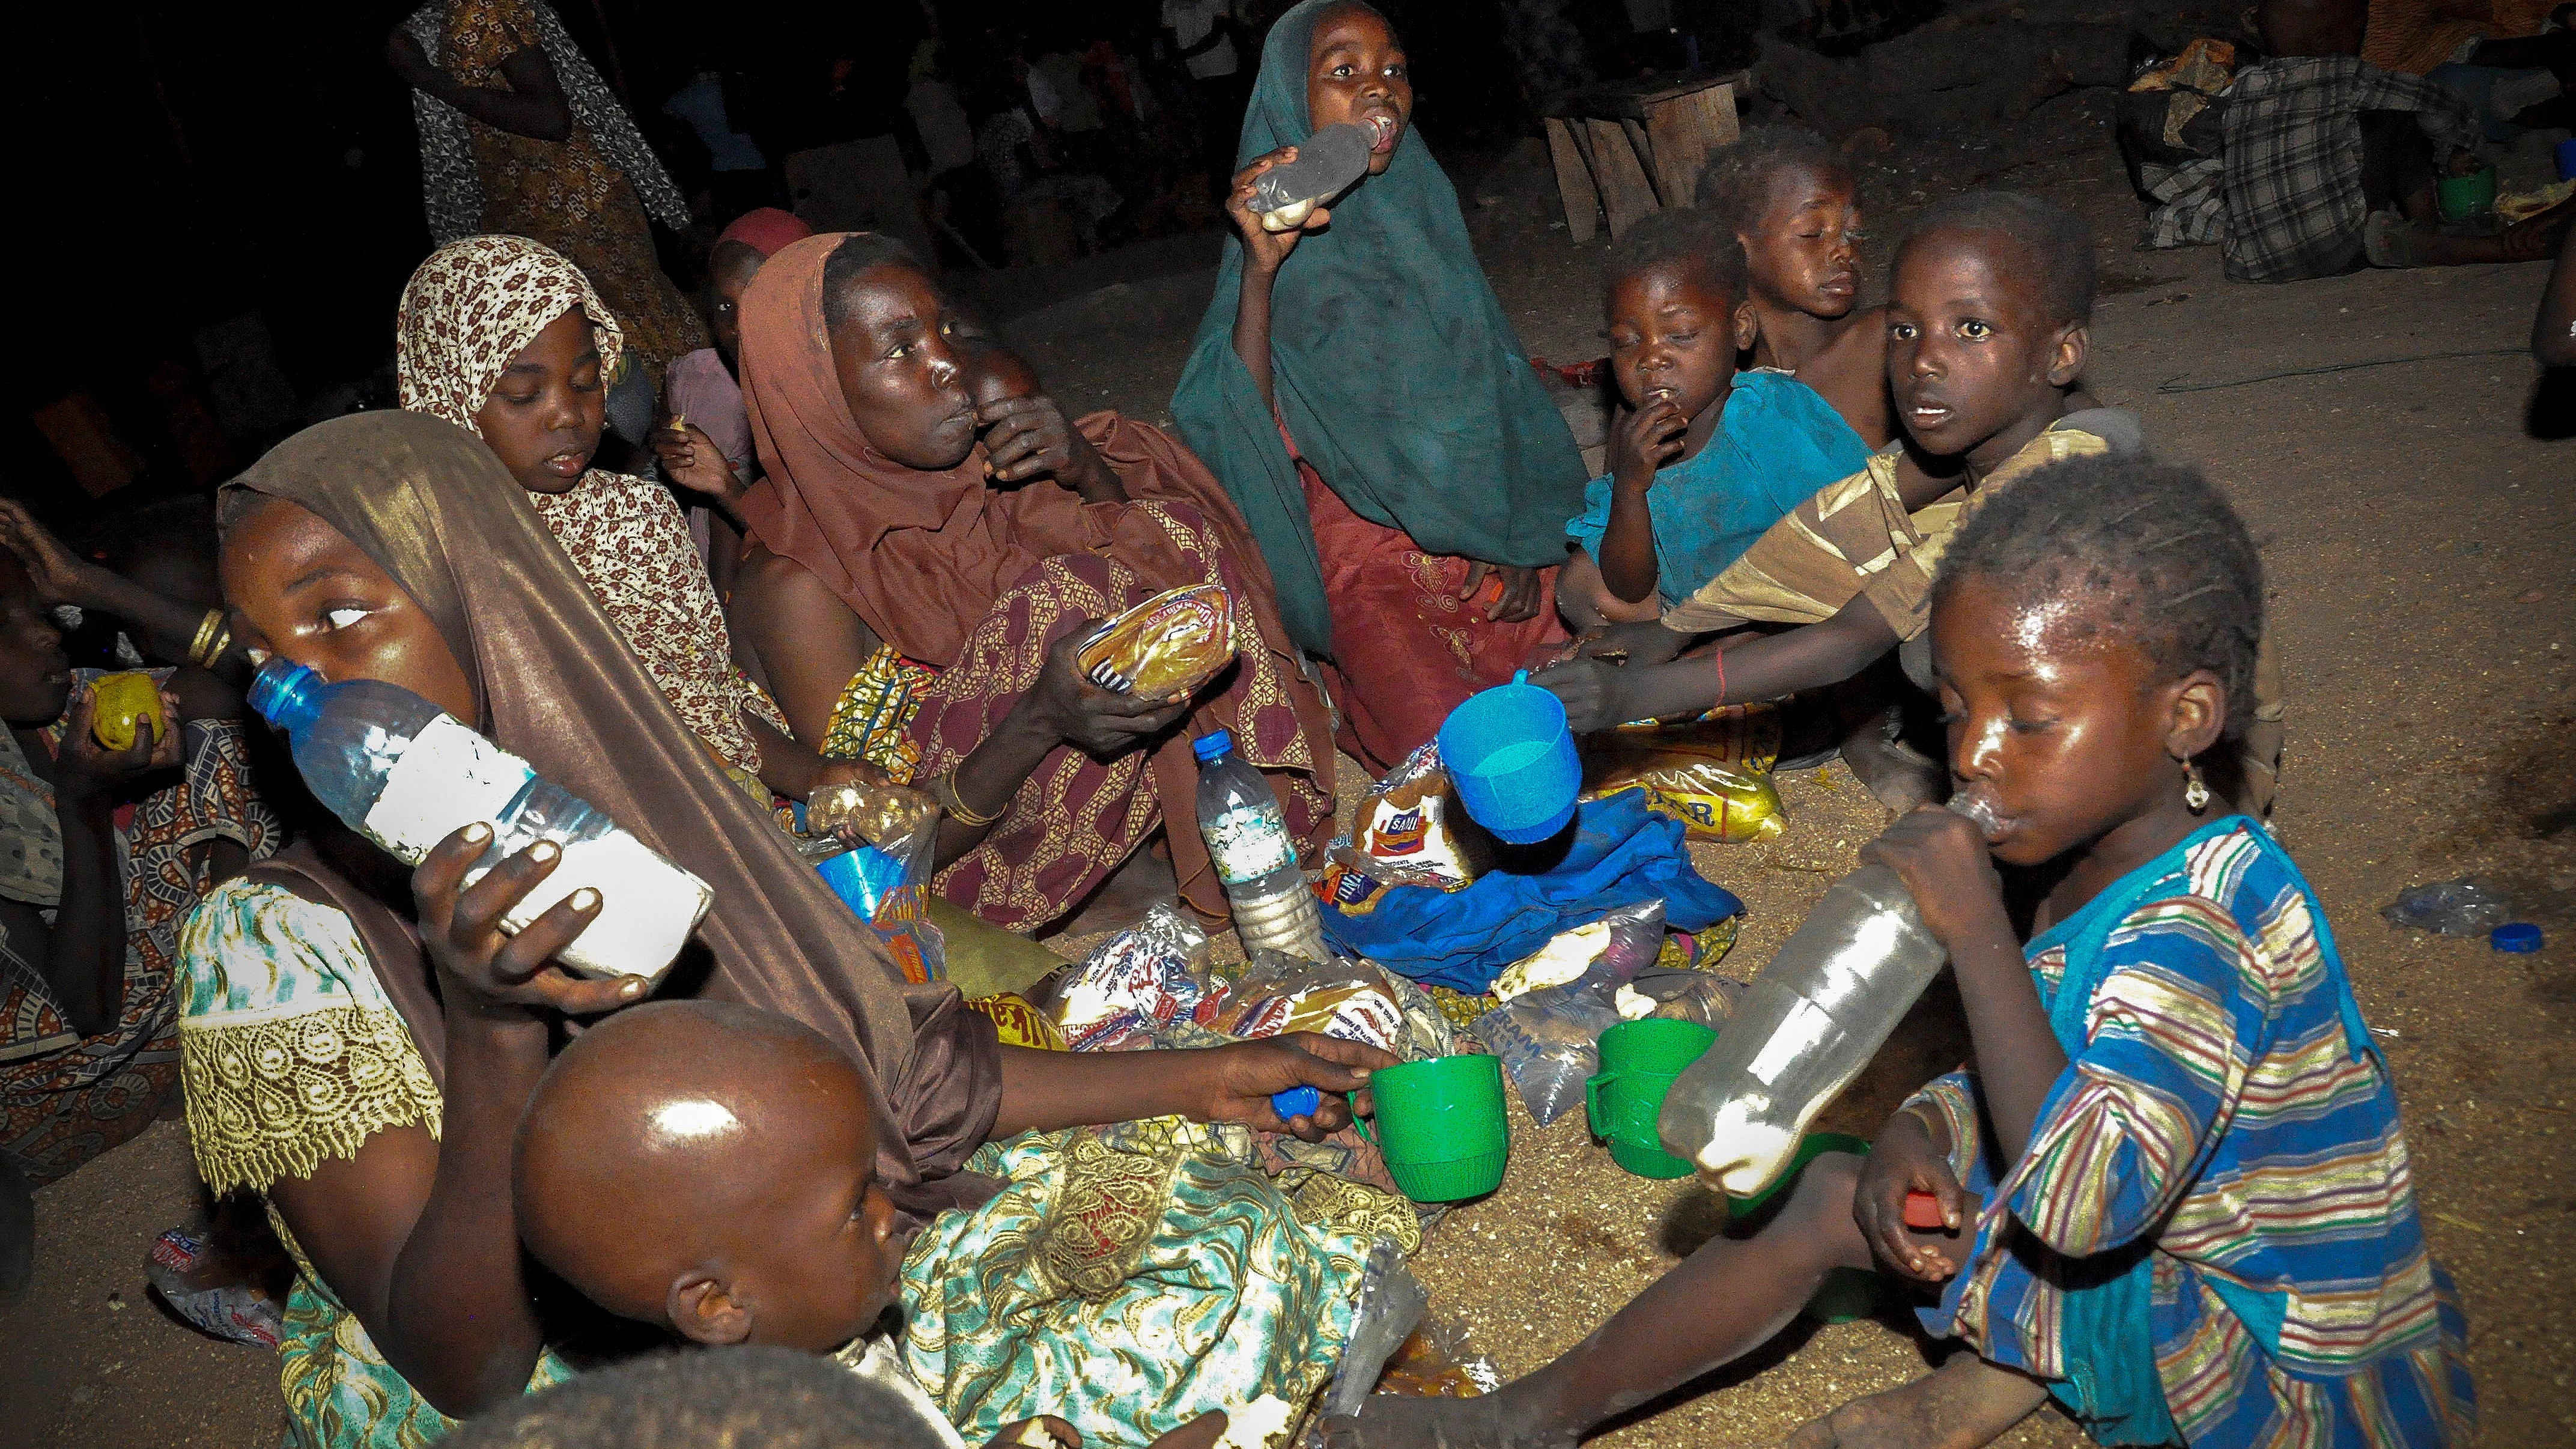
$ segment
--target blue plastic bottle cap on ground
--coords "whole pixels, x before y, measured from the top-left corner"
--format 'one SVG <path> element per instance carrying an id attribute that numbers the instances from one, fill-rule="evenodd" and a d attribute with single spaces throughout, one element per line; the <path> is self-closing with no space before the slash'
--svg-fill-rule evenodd
<path id="1" fill-rule="evenodd" d="M 1519 671 L 1511 683 L 1481 691 L 1456 707 L 1437 732 L 1441 758 L 1468 814 L 1499 839 L 1512 844 L 1532 844 L 1553 837 L 1573 817 L 1581 773 L 1580 760 L 1563 705 L 1550 691 L 1527 683 L 1527 671 Z"/>
<path id="2" fill-rule="evenodd" d="M 1274 1110 L 1283 1121 L 1300 1116 L 1312 1117 L 1320 1107 L 1320 1092 L 1312 1086 L 1298 1086 L 1273 1094 L 1270 1100 Z"/>
<path id="3" fill-rule="evenodd" d="M 2538 952 L 2544 944 L 2543 931 L 2538 925 L 2527 923 L 2513 923 L 2494 928 L 2489 937 L 2491 948 L 2497 951 L 2518 954 Z"/>

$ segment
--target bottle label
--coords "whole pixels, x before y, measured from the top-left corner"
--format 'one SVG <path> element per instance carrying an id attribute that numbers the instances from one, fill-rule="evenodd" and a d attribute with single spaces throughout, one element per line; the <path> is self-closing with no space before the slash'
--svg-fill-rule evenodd
<path id="1" fill-rule="evenodd" d="M 1228 809 L 1203 829 L 1212 862 L 1224 885 L 1237 885 L 1253 882 L 1295 862 L 1295 854 L 1278 808 L 1243 803 Z"/>
<path id="2" fill-rule="evenodd" d="M 425 727 L 396 757 L 379 796 L 362 823 L 368 837 L 408 864 L 416 864 L 447 835 L 466 824 L 495 820 L 534 776 L 530 766 L 453 718 L 443 716 Z"/>

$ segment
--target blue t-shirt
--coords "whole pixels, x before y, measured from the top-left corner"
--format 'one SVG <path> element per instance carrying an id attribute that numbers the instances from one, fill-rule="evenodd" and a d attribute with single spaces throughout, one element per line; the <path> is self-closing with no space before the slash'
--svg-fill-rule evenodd
<path id="1" fill-rule="evenodd" d="M 1698 455 L 1658 471 L 1647 496 L 1659 572 L 1658 591 L 1666 602 L 1685 599 L 1743 554 L 1773 523 L 1825 486 L 1861 470 L 1871 452 L 1861 438 L 1818 393 L 1786 371 L 1758 370 L 1739 373 L 1723 405 L 1718 429 Z M 1585 513 L 1567 523 L 1567 534 L 1596 557 L 1610 517 L 1613 481 L 1606 474 L 1587 485 Z"/>

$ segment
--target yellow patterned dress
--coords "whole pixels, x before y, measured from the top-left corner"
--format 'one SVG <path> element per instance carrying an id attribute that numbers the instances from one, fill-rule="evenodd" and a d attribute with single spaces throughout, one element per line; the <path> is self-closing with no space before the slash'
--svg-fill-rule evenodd
<path id="1" fill-rule="evenodd" d="M 404 1022 L 381 986 L 357 930 L 345 914 L 273 885 L 237 878 L 213 889 L 182 932 L 179 1035 L 189 1128 L 200 1171 L 214 1192 L 248 1188 L 264 1192 L 280 1178 L 309 1176 L 325 1160 L 351 1158 L 376 1131 L 417 1124 L 437 1135 L 444 1101 Z M 272 1205 L 269 1217 L 298 1266 L 278 1349 L 287 1417 L 286 1443 L 296 1449 L 416 1449 L 440 1439 L 453 1425 L 388 1364 L 357 1317 L 317 1273 Z M 571 1376 L 571 1369 L 550 1350 L 541 1356 L 529 1383 L 531 1392 Z"/>

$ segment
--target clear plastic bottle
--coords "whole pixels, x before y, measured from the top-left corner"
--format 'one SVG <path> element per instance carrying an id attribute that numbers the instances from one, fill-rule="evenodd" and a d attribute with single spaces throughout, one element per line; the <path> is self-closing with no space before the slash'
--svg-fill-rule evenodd
<path id="1" fill-rule="evenodd" d="M 1754 980 L 1708 1052 L 1674 1081 L 1657 1121 L 1666 1149 L 1693 1162 L 1719 1189 L 1736 1198 L 1753 1196 L 1771 1183 L 1790 1161 L 1809 1122 L 1865 1067 L 1946 960 L 1946 950 L 1923 926 L 1915 903 L 1898 875 L 1886 866 L 1869 863 L 1837 882 Z M 1990 832 L 1995 822 L 1991 801 L 1974 793 L 1952 798 L 1949 807 Z"/>
<path id="2" fill-rule="evenodd" d="M 1276 795 L 1257 770 L 1233 752 L 1230 733 L 1219 729 L 1193 743 L 1199 767 L 1197 817 L 1209 854 L 1227 895 L 1236 930 L 1246 955 L 1264 948 L 1318 963 L 1328 960 L 1318 903 L 1302 872 Z"/>
<path id="3" fill-rule="evenodd" d="M 590 885 L 603 895 L 599 915 L 559 959 L 564 966 L 593 976 L 638 975 L 658 982 L 712 902 L 707 884 L 641 843 L 589 803 L 536 775 L 531 767 L 408 690 L 373 679 L 326 683 L 310 668 L 272 657 L 253 679 L 247 702 L 288 737 L 296 767 L 316 799 L 345 823 L 411 866 L 455 830 L 478 821 L 493 823 L 496 838 L 468 880 L 540 838 L 562 846 L 562 861 L 503 920 L 505 930 L 520 930 L 577 888 Z"/>

